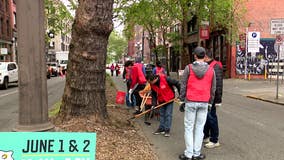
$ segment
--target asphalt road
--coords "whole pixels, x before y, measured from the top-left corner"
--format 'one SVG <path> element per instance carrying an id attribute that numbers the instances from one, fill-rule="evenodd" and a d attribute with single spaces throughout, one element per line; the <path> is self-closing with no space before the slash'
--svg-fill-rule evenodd
<path id="1" fill-rule="evenodd" d="M 224 82 L 224 91 L 223 104 L 218 110 L 220 133 L 220 141 L 221 145 L 219 148 L 211 149 L 207 149 L 203 148 L 203 151 L 206 155 L 208 160 L 284 160 L 284 152 L 283 148 L 284 144 L 284 106 L 265 102 L 247 98 L 243 96 L 236 90 L 232 93 L 230 83 Z M 184 129 L 183 120 L 184 116 L 183 113 L 179 112 L 177 104 L 175 105 L 172 124 L 171 137 L 168 138 L 161 135 L 154 135 L 151 133 L 157 129 L 159 122 L 155 119 L 151 119 L 152 124 L 149 126 L 145 125 L 143 118 L 136 120 L 141 124 L 141 128 L 146 137 L 147 137 L 158 156 L 162 160 L 173 160 L 178 159 L 178 155 L 184 152 Z M 121 78 L 113 77 L 118 89 L 122 90 L 125 89 L 125 84 L 121 82 Z"/>
<path id="2" fill-rule="evenodd" d="M 18 113 L 19 105 L 18 101 L 19 101 L 18 89 L 17 85 L 12 85 L 11 84 L 7 90 L 0 90 L 0 131 L 12 131 L 13 127 L 14 127 L 18 120 Z M 48 106 L 51 107 L 57 102 L 60 100 L 63 94 L 64 87 L 65 83 L 65 78 L 59 77 L 52 77 L 51 79 L 47 80 L 48 96 Z"/>

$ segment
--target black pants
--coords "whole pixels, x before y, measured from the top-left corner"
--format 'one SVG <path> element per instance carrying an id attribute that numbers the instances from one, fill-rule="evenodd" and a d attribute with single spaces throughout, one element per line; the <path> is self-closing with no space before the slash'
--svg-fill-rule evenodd
<path id="1" fill-rule="evenodd" d="M 136 99 L 136 107 L 137 105 L 139 110 L 140 110 L 140 106 L 142 102 L 142 98 L 139 94 L 139 90 L 140 91 L 144 89 L 146 85 L 144 84 L 139 84 L 136 88 L 133 93 Z"/>
<path id="2" fill-rule="evenodd" d="M 215 104 L 214 102 L 213 104 L 210 111 L 208 111 L 207 118 L 204 128 L 204 138 L 206 138 L 210 137 L 210 141 L 214 143 L 217 143 L 218 141 L 219 134 L 218 119 L 217 117 Z"/>

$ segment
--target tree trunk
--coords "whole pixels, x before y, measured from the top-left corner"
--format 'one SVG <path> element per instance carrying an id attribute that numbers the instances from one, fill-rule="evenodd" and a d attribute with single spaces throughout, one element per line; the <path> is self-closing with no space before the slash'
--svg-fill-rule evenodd
<path id="1" fill-rule="evenodd" d="M 107 49 L 108 39 L 113 27 L 112 18 L 113 0 L 79 0 L 79 5 L 76 11 L 76 15 L 72 30 L 72 38 L 70 46 L 69 59 L 67 71 L 66 83 L 59 115 L 62 120 L 66 120 L 74 116 L 78 116 L 82 115 L 86 116 L 91 115 L 95 115 L 100 120 L 108 118 L 106 107 L 105 82 L 106 75 L 105 72 Z"/>

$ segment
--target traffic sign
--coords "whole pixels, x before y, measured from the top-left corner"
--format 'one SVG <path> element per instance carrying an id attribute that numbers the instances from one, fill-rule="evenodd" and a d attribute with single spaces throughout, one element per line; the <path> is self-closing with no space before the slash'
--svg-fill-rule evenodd
<path id="1" fill-rule="evenodd" d="M 259 52 L 260 36 L 260 32 L 248 32 L 248 52 Z"/>
<path id="2" fill-rule="evenodd" d="M 271 34 L 284 34 L 284 19 L 272 19 L 270 24 Z"/>

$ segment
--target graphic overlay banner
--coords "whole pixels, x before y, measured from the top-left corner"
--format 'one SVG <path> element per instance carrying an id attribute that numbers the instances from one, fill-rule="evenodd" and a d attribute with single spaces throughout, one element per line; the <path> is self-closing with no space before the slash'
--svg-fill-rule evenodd
<path id="1" fill-rule="evenodd" d="M 0 137 L 1 141 L 0 146 L 0 159 L 7 160 L 95 160 L 96 144 L 96 133 L 79 133 L 49 132 L 0 132 Z"/>

